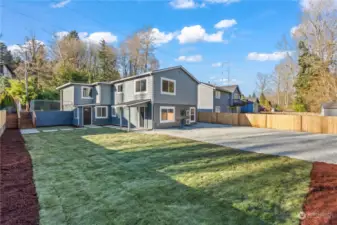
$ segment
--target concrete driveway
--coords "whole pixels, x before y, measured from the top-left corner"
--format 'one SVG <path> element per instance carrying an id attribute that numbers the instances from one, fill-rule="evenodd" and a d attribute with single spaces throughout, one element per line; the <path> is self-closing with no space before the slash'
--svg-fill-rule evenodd
<path id="1" fill-rule="evenodd" d="M 165 134 L 173 136 L 186 138 L 215 144 L 248 151 L 260 153 L 285 156 L 310 161 L 318 161 L 337 164 L 337 135 L 314 134 L 308 133 L 292 132 L 258 128 L 244 127 L 235 127 L 215 124 L 199 123 L 198 124 L 184 129 L 164 129 L 145 132 L 148 133 L 154 133 Z"/>

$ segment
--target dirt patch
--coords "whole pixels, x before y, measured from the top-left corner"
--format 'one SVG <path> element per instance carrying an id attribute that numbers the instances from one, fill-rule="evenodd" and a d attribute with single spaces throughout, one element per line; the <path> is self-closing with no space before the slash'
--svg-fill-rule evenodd
<path id="1" fill-rule="evenodd" d="M 0 138 L 0 156 L 1 174 L 0 179 L 1 183 L 0 192 L 0 225 L 34 225 L 38 224 L 38 215 L 39 209 L 35 186 L 33 182 L 33 175 L 31 158 L 25 147 L 23 138 L 18 129 L 7 129 Z"/>
<path id="2" fill-rule="evenodd" d="M 337 225 L 337 165 L 317 162 L 313 164 L 313 168 L 311 174 L 311 178 L 310 191 L 307 197 L 304 207 L 303 206 L 304 212 L 302 216 L 303 220 L 302 219 L 301 225 Z"/>

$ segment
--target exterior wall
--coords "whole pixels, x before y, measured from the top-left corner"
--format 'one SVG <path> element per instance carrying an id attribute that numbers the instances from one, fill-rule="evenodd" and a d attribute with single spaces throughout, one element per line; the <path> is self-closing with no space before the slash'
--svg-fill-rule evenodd
<path id="1" fill-rule="evenodd" d="M 95 125 L 111 125 L 112 123 L 111 111 L 111 107 L 112 106 L 108 105 L 107 108 L 108 113 L 107 118 L 96 118 L 96 113 L 95 106 L 92 106 L 92 111 L 91 109 L 92 117 L 92 124 Z"/>
<path id="2" fill-rule="evenodd" d="M 112 90 L 112 85 L 106 84 L 102 84 L 98 85 L 102 88 L 100 88 L 101 93 L 100 96 L 100 104 L 109 105 L 113 103 L 112 100 L 112 92 L 111 88 Z"/>
<path id="3" fill-rule="evenodd" d="M 62 92 L 61 95 L 62 96 L 61 103 L 63 107 L 63 111 L 72 111 L 74 108 L 74 86 L 69 86 L 69 87 L 62 89 L 61 92 Z"/>
<path id="4" fill-rule="evenodd" d="M 231 99 L 230 104 L 233 105 L 234 104 L 234 100 L 240 100 L 240 98 L 235 98 L 235 95 L 240 95 L 239 91 L 237 90 L 239 89 L 235 89 L 235 90 L 231 95 Z"/>
<path id="5" fill-rule="evenodd" d="M 220 91 L 221 95 L 220 94 L 220 99 L 217 99 L 215 96 L 215 90 L 214 93 L 214 111 L 215 113 L 215 108 L 216 106 L 220 106 L 220 112 L 228 112 L 230 111 L 228 107 L 229 107 L 230 99 L 231 94 L 229 93 Z"/>
<path id="6" fill-rule="evenodd" d="M 154 103 L 167 104 L 193 105 L 197 105 L 198 93 L 198 83 L 194 80 L 180 68 L 175 69 L 167 71 L 159 72 L 153 75 L 154 83 L 154 96 L 153 101 Z M 166 78 L 171 79 L 176 81 L 176 94 L 174 95 L 161 94 L 161 78 Z"/>
<path id="7" fill-rule="evenodd" d="M 153 128 L 157 128 L 158 129 L 162 128 L 179 127 L 180 125 L 180 121 L 181 117 L 180 114 L 181 110 L 189 110 L 191 106 L 192 107 L 195 107 L 196 111 L 195 119 L 197 123 L 197 105 L 182 105 L 164 104 L 154 104 L 154 113 Z M 160 123 L 160 106 L 171 106 L 175 107 L 175 122 L 169 123 Z"/>
<path id="8" fill-rule="evenodd" d="M 79 127 L 83 126 L 83 116 L 82 107 L 78 107 L 74 109 L 73 114 L 73 118 L 72 123 L 74 126 L 78 126 Z M 78 110 L 78 116 L 79 117 L 75 118 L 75 114 L 74 111 L 77 110 Z"/>
<path id="9" fill-rule="evenodd" d="M 72 125 L 73 123 L 73 111 L 35 111 L 36 117 L 36 126 L 38 127 L 49 126 L 53 126 Z"/>
<path id="10" fill-rule="evenodd" d="M 7 67 L 3 65 L 3 74 L 5 77 L 12 78 L 14 77 L 10 70 L 9 71 Z"/>
<path id="11" fill-rule="evenodd" d="M 112 124 L 115 125 L 119 126 L 120 124 L 120 119 L 122 116 L 122 126 L 126 127 L 128 126 L 129 114 L 129 109 L 127 108 L 118 108 L 116 111 L 116 117 L 112 117 Z M 134 128 L 138 127 L 139 123 L 139 111 L 138 107 L 130 107 L 131 114 L 130 115 L 130 128 Z M 146 114 L 144 120 L 144 128 L 151 129 L 152 129 L 152 105 L 153 104 L 149 103 L 145 105 L 146 109 Z"/>
<path id="12" fill-rule="evenodd" d="M 89 99 L 84 99 L 82 98 L 81 87 L 83 87 L 83 85 L 75 85 L 73 86 L 74 90 L 74 98 L 73 96 L 74 105 L 80 105 L 91 104 L 95 103 L 96 100 L 97 90 L 95 87 L 91 87 L 94 89 L 92 89 L 93 93 L 93 98 Z M 86 87 L 90 87 L 92 86 L 84 86 Z"/>
<path id="13" fill-rule="evenodd" d="M 337 109 L 333 109 L 323 108 L 322 106 L 322 110 L 321 115 L 324 116 L 337 116 Z"/>
<path id="14" fill-rule="evenodd" d="M 119 82 L 113 85 L 115 104 L 137 100 L 153 99 L 152 98 L 153 92 L 153 76 L 146 76 L 138 79 L 134 79 L 122 82 Z M 142 79 L 146 79 L 147 81 L 147 91 L 144 93 L 135 94 L 135 82 L 136 80 L 140 80 Z M 123 93 L 116 93 L 116 89 L 118 84 L 123 84 Z"/>
<path id="15" fill-rule="evenodd" d="M 214 110 L 213 102 L 214 96 L 214 92 L 213 88 L 203 84 L 199 84 L 198 87 L 198 111 L 202 111 L 211 112 Z"/>

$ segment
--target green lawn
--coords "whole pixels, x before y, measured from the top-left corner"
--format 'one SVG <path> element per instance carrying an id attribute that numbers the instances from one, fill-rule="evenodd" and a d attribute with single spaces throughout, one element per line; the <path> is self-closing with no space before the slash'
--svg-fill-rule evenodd
<path id="1" fill-rule="evenodd" d="M 40 225 L 76 224 L 81 225 L 105 224 L 126 225 L 162 225 L 166 224 L 179 225 L 193 224 L 198 225 L 237 224 L 241 225 L 264 224 L 298 224 L 298 216 L 308 189 L 311 163 L 287 158 L 251 153 L 199 142 L 165 136 L 134 133 L 127 133 L 107 128 L 33 134 L 24 136 L 33 161 L 34 177 L 40 205 Z"/>

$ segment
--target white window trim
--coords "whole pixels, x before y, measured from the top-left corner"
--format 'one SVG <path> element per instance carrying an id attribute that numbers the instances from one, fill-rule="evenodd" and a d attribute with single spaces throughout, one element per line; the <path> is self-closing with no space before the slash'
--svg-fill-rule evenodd
<path id="1" fill-rule="evenodd" d="M 92 87 L 82 86 L 81 89 L 81 98 L 84 99 L 93 99 L 93 97 L 89 97 L 91 96 L 87 97 L 83 96 L 83 89 L 86 88 L 90 89 L 92 92 Z"/>
<path id="2" fill-rule="evenodd" d="M 123 83 L 120 84 L 116 84 L 116 93 L 118 94 L 122 94 L 123 92 L 124 91 L 120 92 L 118 91 L 118 87 L 121 86 L 122 86 L 123 89 Z"/>
<path id="3" fill-rule="evenodd" d="M 215 106 L 215 111 L 216 113 L 220 113 L 221 111 L 221 107 L 219 106 Z M 217 107 L 219 110 L 220 111 L 217 111 Z"/>
<path id="4" fill-rule="evenodd" d="M 220 91 L 216 91 L 215 94 L 216 99 L 220 99 L 221 97 L 221 92 Z M 219 94 L 219 95 L 218 96 L 218 94 Z"/>
<path id="5" fill-rule="evenodd" d="M 117 108 L 115 106 L 111 106 L 111 117 L 117 117 L 117 113 L 116 112 Z M 115 111 L 112 110 L 113 108 L 114 110 Z M 115 112 L 115 114 L 112 113 Z"/>
<path id="6" fill-rule="evenodd" d="M 135 95 L 147 93 L 148 87 L 148 82 L 147 78 L 143 78 L 135 80 L 134 81 L 134 93 Z M 141 80 L 145 80 L 146 82 L 146 91 L 138 92 L 136 92 L 136 82 L 141 81 Z"/>
<path id="7" fill-rule="evenodd" d="M 176 95 L 176 80 L 166 78 L 162 77 L 161 80 L 161 94 L 170 95 Z M 163 81 L 167 81 L 175 83 L 174 84 L 174 93 L 168 92 L 163 91 Z"/>
<path id="8" fill-rule="evenodd" d="M 191 124 L 191 122 L 195 123 L 196 122 L 196 118 L 197 114 L 196 111 L 196 107 L 190 107 L 189 119 Z M 192 116 L 191 112 L 192 110 L 191 109 L 194 109 L 194 120 L 191 120 L 191 114 Z"/>
<path id="9" fill-rule="evenodd" d="M 104 119 L 108 118 L 108 106 L 95 106 L 95 119 Z M 97 114 L 97 109 L 100 108 L 106 108 L 106 116 L 104 117 L 98 117 Z"/>
<path id="10" fill-rule="evenodd" d="M 79 108 L 76 108 L 74 111 L 75 117 L 74 115 L 74 119 L 79 119 Z M 76 109 L 76 113 L 75 115 L 75 111 Z"/>
<path id="11" fill-rule="evenodd" d="M 174 106 L 160 106 L 160 110 L 159 114 L 160 118 L 160 123 L 171 123 L 175 122 L 176 119 L 175 108 Z M 161 115 L 162 109 L 173 109 L 174 119 L 172 120 L 162 120 L 162 119 Z"/>

